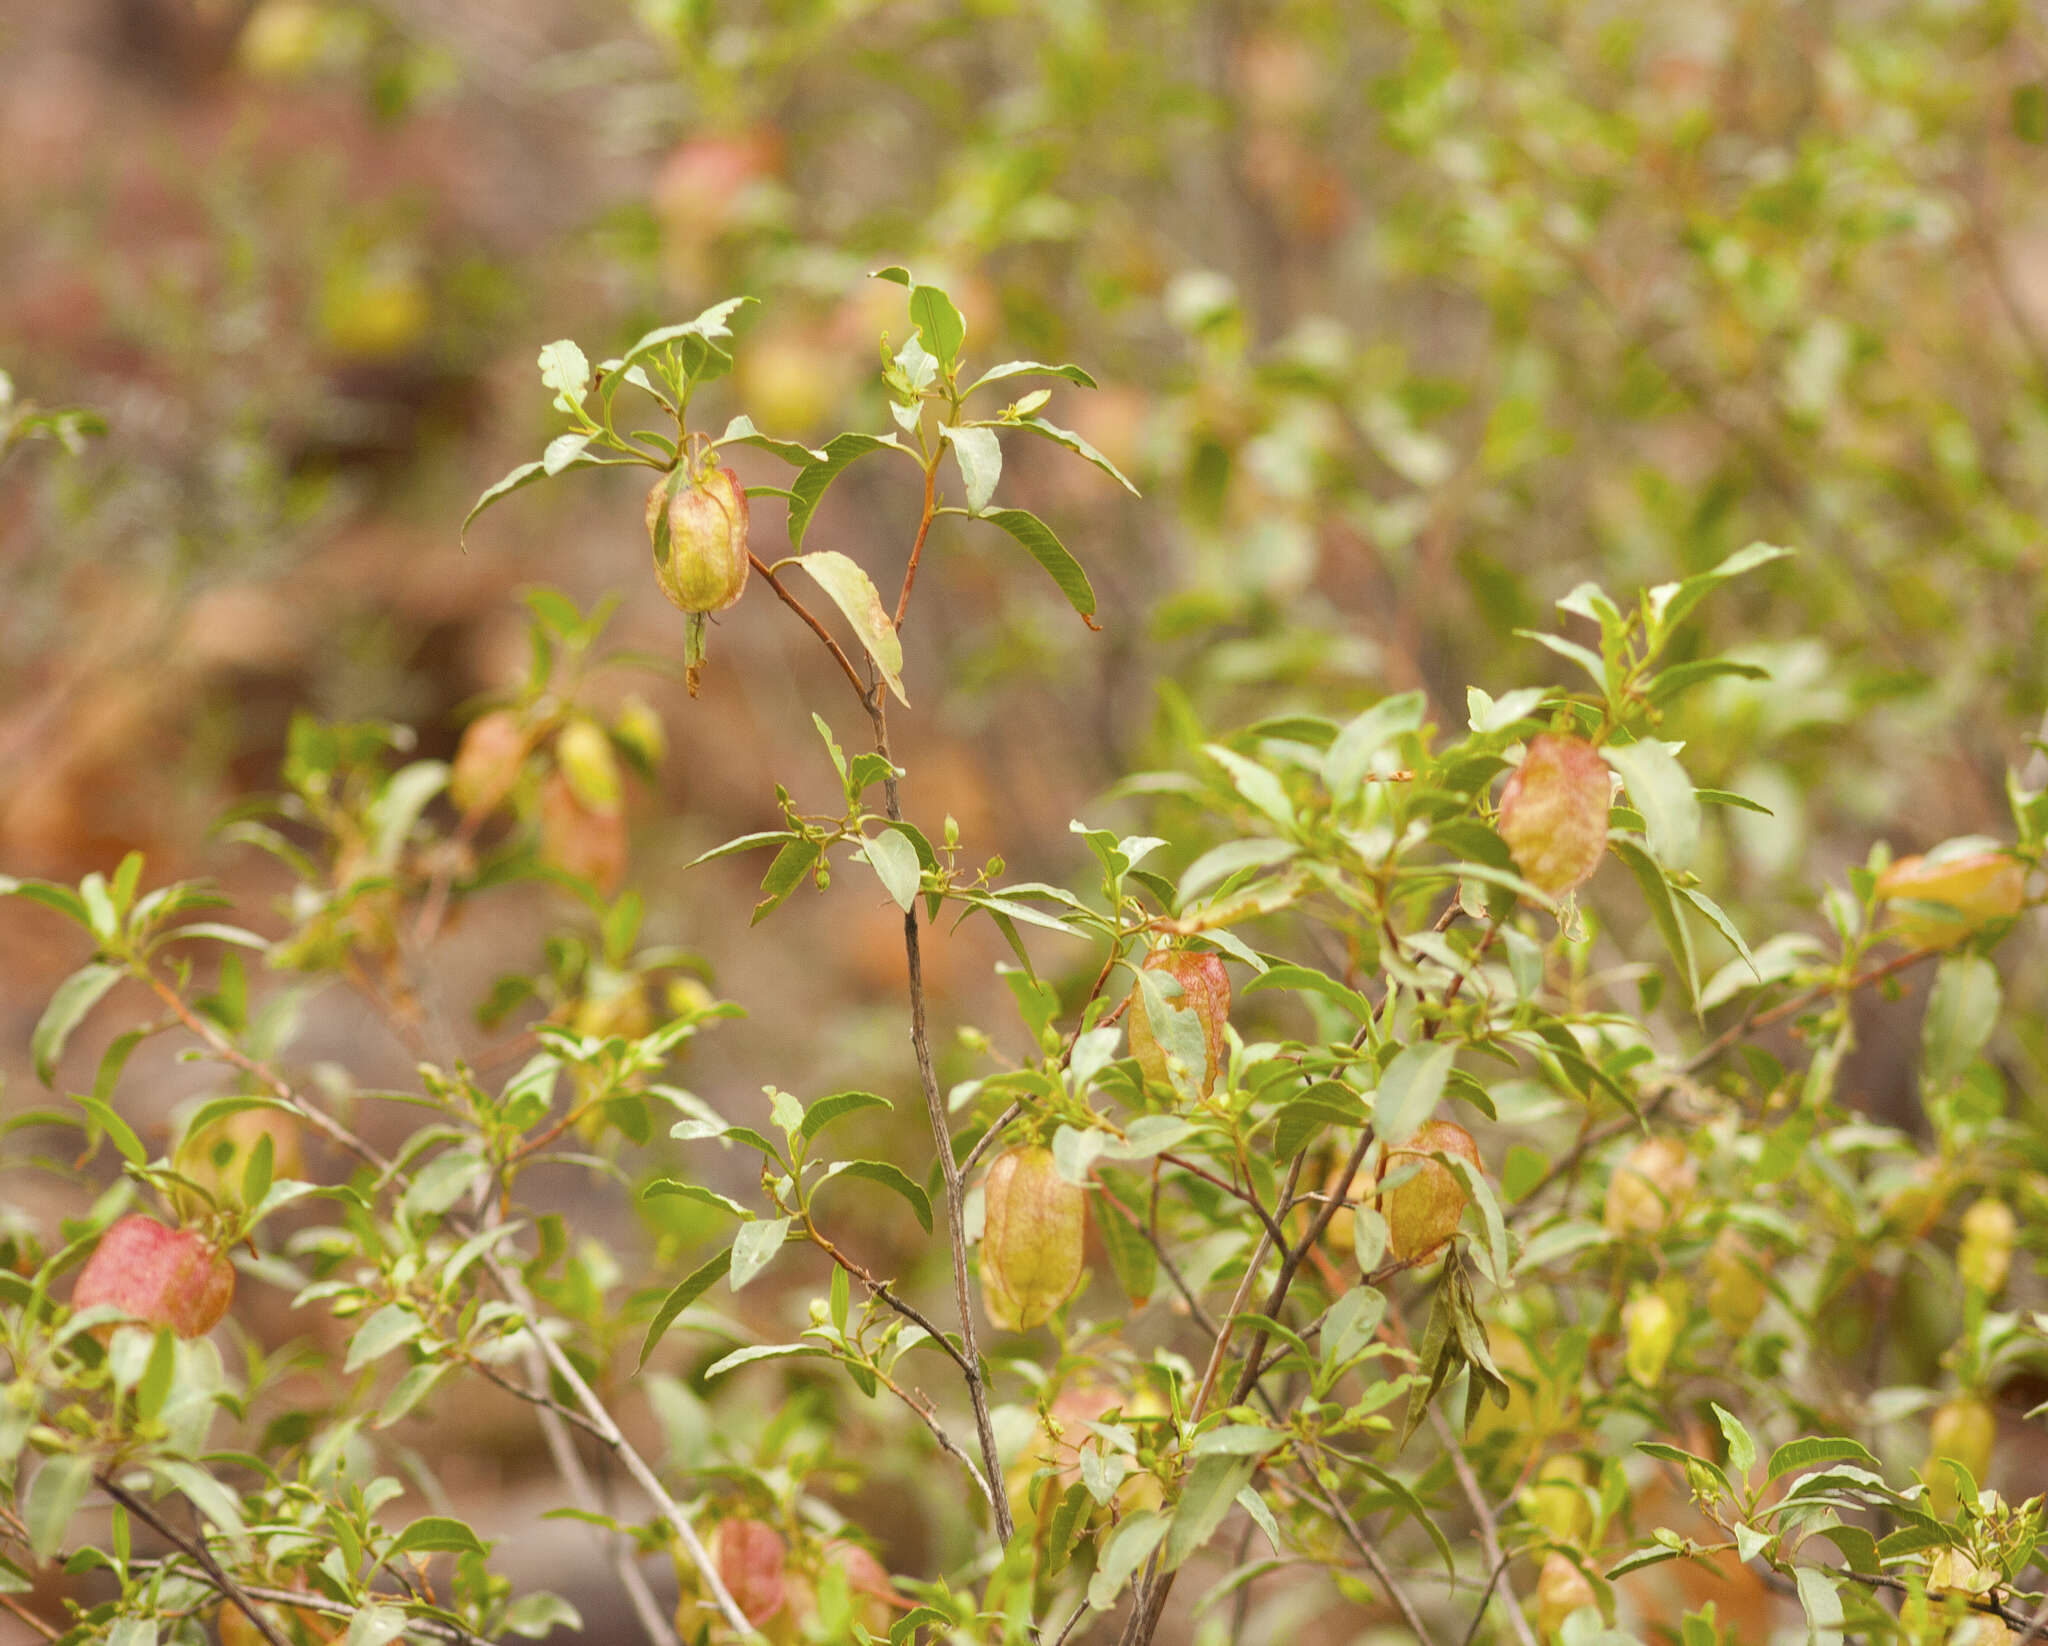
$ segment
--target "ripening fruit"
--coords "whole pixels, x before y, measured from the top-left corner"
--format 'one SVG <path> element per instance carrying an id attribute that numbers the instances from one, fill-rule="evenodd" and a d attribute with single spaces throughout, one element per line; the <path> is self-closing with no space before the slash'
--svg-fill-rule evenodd
<path id="1" fill-rule="evenodd" d="M 571 719 L 556 736 L 552 749 L 557 764 L 579 803 L 587 810 L 610 815 L 620 809 L 624 794 L 622 773 L 609 737 L 594 721 L 580 716 Z"/>
<path id="2" fill-rule="evenodd" d="M 1619 1238 L 1634 1234 L 1658 1234 L 1671 1224 L 1691 1195 L 1698 1173 L 1684 1145 L 1669 1137 L 1653 1137 L 1636 1144 L 1618 1165 L 1608 1185 L 1602 1216 L 1609 1235 Z"/>
<path id="3" fill-rule="evenodd" d="M 1598 1606 L 1598 1596 L 1590 1581 L 1574 1562 L 1564 1554 L 1554 1551 L 1546 1557 L 1540 1572 L 1536 1589 L 1536 1622 L 1539 1633 L 1550 1638 L 1557 1638 L 1567 1618 L 1581 1607 Z"/>
<path id="4" fill-rule="evenodd" d="M 787 1546 L 782 1536 L 766 1523 L 740 1516 L 721 1522 L 712 1535 L 708 1548 L 719 1577 L 749 1623 L 758 1626 L 773 1618 L 784 1606 L 787 1594 Z M 691 1614 L 687 1619 L 679 1614 L 678 1622 L 687 1637 L 698 1623 L 695 1597 L 686 1595 L 683 1608 Z"/>
<path id="5" fill-rule="evenodd" d="M 255 1107 L 228 1114 L 185 1136 L 172 1157 L 173 1169 L 211 1197 L 210 1201 L 173 1187 L 170 1198 L 180 1217 L 196 1218 L 215 1205 L 241 1205 L 244 1174 L 259 1142 L 266 1136 L 272 1141 L 272 1180 L 303 1178 L 304 1160 L 297 1123 L 291 1116 L 271 1108 Z"/>
<path id="6" fill-rule="evenodd" d="M 1671 1303 L 1658 1292 L 1646 1291 L 1633 1298 L 1622 1311 L 1625 1346 L 1624 1361 L 1626 1370 L 1631 1379 L 1646 1388 L 1654 1388 L 1661 1378 L 1678 1337 L 1681 1322 Z"/>
<path id="7" fill-rule="evenodd" d="M 665 477 L 655 483 L 647 498 L 646 521 L 655 553 L 657 580 L 666 598 L 684 613 L 724 611 L 740 598 L 749 577 L 748 533 L 749 513 L 746 491 L 734 471 L 718 467 L 700 481 L 689 475 Z M 667 540 L 659 529 L 666 498 Z"/>
<path id="8" fill-rule="evenodd" d="M 985 1224 L 979 1259 L 985 1313 L 998 1329 L 1025 1330 L 1045 1320 L 1079 1286 L 1084 1262 L 1085 1204 L 1082 1190 L 1061 1177 L 1050 1150 L 1038 1145 L 1009 1149 L 991 1164 L 984 1185 Z"/>
<path id="9" fill-rule="evenodd" d="M 98 1305 L 113 1305 L 153 1326 L 169 1327 L 179 1337 L 194 1338 L 209 1332 L 226 1314 L 235 1290 L 235 1273 L 224 1251 L 189 1229 L 171 1229 L 142 1214 L 128 1214 L 105 1231 L 78 1277 L 71 1304 L 75 1311 Z"/>
<path id="10" fill-rule="evenodd" d="M 1175 1015 L 1192 1011 L 1201 1030 L 1205 1063 L 1200 1071 L 1189 1070 L 1197 1097 L 1207 1099 L 1213 1092 L 1226 1058 L 1224 1028 L 1230 1011 L 1231 989 L 1228 974 L 1221 958 L 1213 952 L 1159 948 L 1146 957 L 1143 968 L 1164 973 L 1180 985 L 1180 996 L 1169 1004 Z M 1168 1092 L 1173 1090 L 1166 1049 L 1160 1044 L 1145 1006 L 1142 988 L 1134 985 L 1127 1008 L 1130 1049 L 1147 1084 Z"/>
<path id="11" fill-rule="evenodd" d="M 2003 853 L 1986 851 L 1939 858 L 1912 856 L 1896 861 L 1877 878 L 1877 897 L 1901 905 L 1894 909 L 1893 932 L 1901 941 L 1918 948 L 1946 948 L 1988 924 L 2016 917 L 2024 903 L 2025 866 Z"/>
<path id="12" fill-rule="evenodd" d="M 2010 1207 L 1993 1195 L 1975 1201 L 1964 1213 L 1961 1222 L 1963 1238 L 1957 1253 L 1957 1268 L 1968 1285 L 1990 1297 L 1995 1297 L 2005 1284 L 2015 1246 L 2017 1221 Z"/>
<path id="13" fill-rule="evenodd" d="M 1921 1472 L 1931 1488 L 1936 1512 L 1946 1517 L 1956 1506 L 1954 1476 L 1939 1460 L 1947 1457 L 1963 1465 L 1981 1487 L 1989 1470 L 1997 1432 L 1996 1418 L 1990 1406 L 1978 1396 L 1958 1395 L 1937 1408 L 1931 1421 L 1929 1459 Z"/>
<path id="14" fill-rule="evenodd" d="M 1581 1548 L 1593 1528 L 1594 1512 L 1586 1490 L 1592 1479 L 1592 1469 L 1581 1457 L 1567 1454 L 1550 1457 L 1540 1468 L 1534 1481 L 1517 1494 L 1516 1503 L 1522 1515 L 1557 1543 Z"/>
<path id="15" fill-rule="evenodd" d="M 1714 1321 L 1734 1340 L 1745 1336 L 1762 1310 L 1768 1294 L 1761 1272 L 1762 1258 L 1734 1227 L 1725 1227 L 1718 1234 L 1703 1263 L 1708 1277 L 1706 1305 Z"/>
<path id="16" fill-rule="evenodd" d="M 493 810 L 506 798 L 518 780 L 528 749 L 528 735 L 517 714 L 508 708 L 489 712 L 470 724 L 460 741 L 449 779 L 449 797 L 465 817 L 481 816 Z"/>
<path id="17" fill-rule="evenodd" d="M 1404 1179 L 1380 1194 L 1379 1207 L 1388 1225 L 1388 1255 L 1401 1262 L 1420 1261 L 1454 1237 L 1471 1194 L 1463 1178 L 1449 1167 L 1430 1157 L 1438 1152 L 1480 1166 L 1477 1146 L 1468 1131 L 1449 1121 L 1430 1121 L 1421 1126 L 1403 1146 L 1385 1151 L 1379 1174 L 1382 1182 L 1397 1171 L 1413 1168 Z"/>
<path id="18" fill-rule="evenodd" d="M 1509 777 L 1502 791 L 1497 826 L 1522 877 L 1553 897 L 1561 897 L 1591 879 L 1605 851 L 1612 792 L 1609 770 L 1592 744 L 1572 737 L 1544 734 L 1530 740 L 1522 763 Z"/>
<path id="19" fill-rule="evenodd" d="M 558 771 L 550 773 L 541 787 L 541 857 L 550 865 L 588 881 L 608 895 L 616 891 L 624 876 L 628 842 L 624 810 L 605 813 L 584 807 L 565 775 Z"/>

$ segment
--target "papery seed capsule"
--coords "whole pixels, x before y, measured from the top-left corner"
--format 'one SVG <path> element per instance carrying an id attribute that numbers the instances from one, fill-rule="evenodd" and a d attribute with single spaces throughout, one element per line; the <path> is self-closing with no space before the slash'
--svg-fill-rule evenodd
<path id="1" fill-rule="evenodd" d="M 1591 879 L 1605 851 L 1612 791 L 1608 768 L 1593 745 L 1577 738 L 1543 734 L 1530 740 L 1522 762 L 1503 786 L 1497 826 L 1522 877 L 1553 897 L 1560 897 Z"/>
<path id="2" fill-rule="evenodd" d="M 449 775 L 449 796 L 464 816 L 474 817 L 493 811 L 507 796 L 517 782 L 528 750 L 528 735 L 518 716 L 511 710 L 503 709 L 484 714 L 465 730 Z"/>
<path id="3" fill-rule="evenodd" d="M 1537 1628 L 1544 1637 L 1556 1638 L 1572 1613 L 1585 1606 L 1598 1606 L 1598 1596 L 1590 1581 L 1574 1562 L 1562 1553 L 1554 1551 L 1546 1557 L 1539 1574 L 1536 1590 Z"/>
<path id="4" fill-rule="evenodd" d="M 1546 1459 L 1533 1482 L 1517 1494 L 1516 1503 L 1523 1516 L 1557 1543 L 1581 1547 L 1593 1528 L 1594 1512 L 1586 1489 L 1591 1480 L 1591 1470 L 1583 1459 L 1567 1454 Z"/>
<path id="5" fill-rule="evenodd" d="M 744 486 L 732 469 L 718 468 L 699 481 L 688 475 L 664 477 L 649 492 L 646 514 L 650 538 L 654 545 L 657 580 L 669 601 L 684 612 L 701 613 L 724 610 L 740 599 L 750 572 L 748 545 L 749 508 Z M 666 498 L 666 543 L 660 527 Z"/>
<path id="6" fill-rule="evenodd" d="M 770 1620 L 782 1609 L 786 1598 L 787 1544 L 778 1532 L 758 1520 L 742 1517 L 722 1521 L 713 1534 L 708 1548 L 720 1578 L 747 1620 L 757 1626 Z"/>
<path id="7" fill-rule="evenodd" d="M 1877 897 L 1895 904 L 1892 932 L 1899 940 L 1919 949 L 1950 947 L 1989 923 L 2016 917 L 2025 902 L 2025 868 L 2017 860 L 1999 852 L 1975 852 L 1943 857 L 1912 856 L 1896 861 L 1879 876 L 1876 886 Z"/>
<path id="8" fill-rule="evenodd" d="M 1652 1291 L 1639 1294 L 1624 1307 L 1623 1316 L 1625 1368 L 1631 1379 L 1646 1388 L 1654 1388 L 1660 1381 L 1678 1337 L 1681 1321 L 1671 1303 L 1659 1293 Z"/>
<path id="9" fill-rule="evenodd" d="M 1616 1169 L 1608 1185 L 1602 1216 L 1609 1235 L 1656 1234 L 1668 1227 L 1690 1197 L 1698 1172 L 1683 1144 L 1669 1137 L 1652 1137 L 1635 1145 Z"/>
<path id="10" fill-rule="evenodd" d="M 1198 1096 L 1205 1099 L 1212 1094 L 1227 1057 L 1224 1029 L 1230 1011 L 1231 989 L 1228 973 L 1220 957 L 1211 952 L 1182 949 L 1157 949 L 1147 956 L 1143 968 L 1170 976 L 1180 987 L 1180 995 L 1168 1004 L 1173 1014 L 1192 1012 L 1201 1032 L 1205 1060 L 1201 1068 L 1186 1071 Z M 1134 985 L 1126 1010 L 1131 1051 L 1147 1083 L 1165 1092 L 1173 1089 L 1166 1048 L 1160 1043 L 1145 1005 L 1143 988 Z"/>
<path id="11" fill-rule="evenodd" d="M 541 788 L 541 854 L 544 862 L 589 882 L 608 895 L 616 891 L 624 876 L 628 844 L 627 829 L 623 809 L 608 814 L 584 807 L 562 772 L 550 773 Z"/>
<path id="12" fill-rule="evenodd" d="M 1465 1180 L 1451 1168 L 1430 1157 L 1439 1152 L 1479 1167 L 1478 1149 L 1469 1132 L 1455 1123 L 1439 1120 L 1427 1122 L 1401 1147 L 1387 1150 L 1380 1167 L 1380 1180 L 1404 1172 L 1403 1179 L 1379 1195 L 1379 1207 L 1388 1225 L 1387 1255 L 1402 1262 L 1421 1260 L 1449 1241 L 1456 1233 L 1471 1194 Z"/>
<path id="13" fill-rule="evenodd" d="M 991 1164 L 984 1185 L 985 1222 L 979 1262 L 985 1312 L 997 1328 L 1022 1331 L 1043 1321 L 1076 1289 L 1082 1275 L 1084 1258 L 1085 1202 L 1082 1190 L 1061 1177 L 1050 1150 L 1038 1145 L 1007 1150 Z"/>
<path id="14" fill-rule="evenodd" d="M 174 1187 L 170 1191 L 171 1204 L 181 1217 L 197 1218 L 216 1205 L 240 1205 L 245 1170 L 263 1137 L 272 1140 L 272 1180 L 303 1178 L 305 1165 L 297 1121 L 277 1109 L 255 1107 L 230 1113 L 187 1135 L 178 1145 L 171 1161 L 175 1170 L 203 1191 L 208 1198 Z"/>
<path id="15" fill-rule="evenodd" d="M 1958 1270 L 1968 1285 L 1994 1298 L 2005 1285 L 2016 1243 L 2017 1221 L 2010 1207 L 1997 1197 L 1985 1197 L 1973 1203 L 1961 1218 L 1962 1239 L 1957 1256 Z"/>
<path id="16" fill-rule="evenodd" d="M 590 811 L 607 814 L 617 812 L 623 801 L 623 777 L 608 735 L 593 721 L 579 716 L 570 720 L 556 736 L 552 750 L 557 764 L 580 804 Z"/>
<path id="17" fill-rule="evenodd" d="M 1942 1516 L 1953 1512 L 1956 1502 L 1953 1474 L 1940 1460 L 1950 1458 L 1964 1466 L 1981 1487 L 1989 1470 L 1997 1434 L 1996 1416 L 1986 1401 L 1974 1395 L 1957 1395 L 1937 1409 L 1930 1424 L 1930 1452 L 1922 1473 L 1931 1488 L 1934 1507 Z"/>
<path id="18" fill-rule="evenodd" d="M 169 1327 L 177 1336 L 193 1339 L 210 1331 L 227 1312 L 235 1292 L 235 1273 L 224 1251 L 192 1230 L 168 1228 L 145 1216 L 134 1213 L 121 1218 L 103 1233 L 77 1280 L 72 1299 L 73 1310 L 111 1304 L 153 1326 Z"/>
<path id="19" fill-rule="evenodd" d="M 1747 1334 L 1767 1300 L 1767 1288 L 1760 1272 L 1761 1259 L 1747 1241 L 1732 1227 L 1723 1227 L 1709 1251 L 1704 1264 L 1708 1277 L 1707 1307 L 1714 1320 L 1732 1338 L 1739 1339 Z"/>

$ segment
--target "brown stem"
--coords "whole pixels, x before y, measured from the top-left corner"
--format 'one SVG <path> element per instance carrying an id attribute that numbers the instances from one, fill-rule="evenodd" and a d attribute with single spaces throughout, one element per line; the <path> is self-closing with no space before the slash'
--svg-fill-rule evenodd
<path id="1" fill-rule="evenodd" d="M 839 664 L 856 691 L 865 698 L 866 687 L 848 655 L 822 623 L 777 577 L 773 570 L 756 556 L 749 553 L 750 564 L 768 583 L 777 596 L 809 626 Z"/>
<path id="2" fill-rule="evenodd" d="M 15 1601 L 11 1596 L 0 1594 L 0 1606 L 45 1639 L 53 1641 L 59 1638 L 59 1631 Z"/>
<path id="3" fill-rule="evenodd" d="M 1522 1646 L 1538 1646 L 1506 1574 L 1506 1565 L 1500 1546 L 1497 1521 L 1455 1435 L 1435 1405 L 1429 1407 L 1429 1416 L 1477 1524 L 1483 1555 L 1494 1575 L 1473 1626 L 1475 1631 L 1497 1587 L 1504 1596 L 1508 1620 Z"/>
<path id="4" fill-rule="evenodd" d="M 1001 1465 L 977 1349 L 965 1232 L 963 1176 L 953 1153 L 951 1132 L 930 1048 L 916 899 L 905 911 L 903 928 L 912 1018 L 911 1039 L 933 1140 L 944 1179 L 948 1231 L 965 1363 L 963 1370 L 986 1472 L 991 1482 L 1001 1478 Z M 902 821 L 899 789 L 888 741 L 885 704 L 878 681 L 862 693 L 874 728 L 876 751 L 885 759 L 888 773 L 884 780 L 886 811 L 891 821 Z M 1006 1496 L 998 1491 L 992 1501 L 999 1541 L 1006 1547 L 1015 1531 Z"/>
<path id="5" fill-rule="evenodd" d="M 936 510 L 936 477 L 939 459 L 936 453 L 925 470 L 924 497 L 921 518 L 906 567 L 894 616 L 894 623 L 899 632 L 903 625 L 922 553 Z"/>
<path id="6" fill-rule="evenodd" d="M 113 1500 L 199 1564 L 212 1584 L 245 1615 L 260 1635 L 272 1646 L 291 1646 L 288 1641 L 236 1580 L 228 1575 L 205 1546 L 202 1537 L 187 1538 L 169 1526 L 148 1505 L 124 1488 L 107 1473 L 96 1473 L 95 1481 Z"/>

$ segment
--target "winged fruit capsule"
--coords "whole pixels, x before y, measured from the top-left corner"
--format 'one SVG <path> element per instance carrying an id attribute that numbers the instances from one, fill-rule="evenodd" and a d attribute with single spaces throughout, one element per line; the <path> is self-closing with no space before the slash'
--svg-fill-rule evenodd
<path id="1" fill-rule="evenodd" d="M 140 1213 L 120 1218 L 103 1234 L 79 1276 L 71 1299 L 74 1310 L 110 1304 L 153 1326 L 169 1327 L 178 1337 L 196 1338 L 210 1331 L 226 1314 L 235 1291 L 235 1273 L 224 1251 L 191 1229 L 171 1229 Z"/>
<path id="2" fill-rule="evenodd" d="M 685 613 L 712 613 L 732 606 L 743 593 L 750 571 L 748 548 L 749 509 L 745 488 L 733 470 L 715 467 L 700 477 L 683 470 L 657 481 L 647 497 L 646 520 L 654 551 L 657 582 L 670 602 Z"/>
<path id="3" fill-rule="evenodd" d="M 1230 1011 L 1231 991 L 1228 973 L 1220 957 L 1212 952 L 1159 948 L 1145 958 L 1144 969 L 1165 974 L 1179 986 L 1179 997 L 1169 1002 L 1169 1012 L 1176 1018 L 1191 1012 L 1200 1029 L 1203 1048 L 1203 1067 L 1186 1071 L 1198 1096 L 1206 1099 L 1213 1092 L 1226 1058 L 1224 1028 Z M 1133 987 L 1127 1009 L 1130 1049 L 1148 1085 L 1172 1091 L 1168 1049 L 1161 1044 L 1146 1006 L 1142 984 Z"/>
<path id="4" fill-rule="evenodd" d="M 1001 1329 L 1024 1330 L 1045 1320 L 1078 1287 L 1084 1264 L 1085 1203 L 1081 1189 L 1062 1178 L 1050 1150 L 1038 1145 L 1008 1149 L 991 1164 L 984 1186 L 985 1223 L 980 1255 L 984 1308 L 991 1322 Z"/>
<path id="5" fill-rule="evenodd" d="M 1561 897 L 1589 880 L 1598 867 L 1606 846 L 1612 787 L 1608 768 L 1592 744 L 1576 738 L 1545 733 L 1529 740 L 1524 759 L 1502 789 L 1497 826 L 1522 877 L 1553 897 Z"/>

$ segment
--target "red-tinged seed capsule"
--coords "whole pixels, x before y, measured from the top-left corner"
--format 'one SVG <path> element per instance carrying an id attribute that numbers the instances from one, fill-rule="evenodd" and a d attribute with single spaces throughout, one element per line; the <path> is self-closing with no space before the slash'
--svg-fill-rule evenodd
<path id="1" fill-rule="evenodd" d="M 773 1618 L 784 1606 L 787 1590 L 787 1546 L 781 1535 L 763 1522 L 743 1517 L 723 1521 L 714 1532 L 708 1548 L 720 1578 L 747 1620 L 757 1626 Z"/>
<path id="2" fill-rule="evenodd" d="M 489 712 L 470 724 L 461 739 L 449 778 L 449 798 L 466 817 L 480 816 L 495 809 L 508 795 L 517 782 L 528 751 L 528 735 L 518 716 L 512 710 L 502 709 Z"/>
<path id="3" fill-rule="evenodd" d="M 1591 879 L 1605 851 L 1612 791 L 1608 768 L 1593 745 L 1577 738 L 1543 734 L 1530 740 L 1522 762 L 1503 787 L 1497 826 L 1522 877 L 1553 897 L 1561 897 Z"/>
<path id="4" fill-rule="evenodd" d="M 1466 1161 L 1475 1168 L 1480 1164 L 1477 1147 L 1469 1132 L 1455 1123 L 1437 1120 L 1423 1124 L 1404 1145 L 1387 1151 L 1379 1168 L 1381 1181 L 1397 1174 L 1406 1174 L 1378 1198 L 1388 1229 L 1387 1255 L 1404 1262 L 1421 1260 L 1448 1242 L 1456 1233 L 1471 1194 L 1464 1179 L 1455 1171 L 1431 1157 L 1438 1153 Z"/>
<path id="5" fill-rule="evenodd" d="M 670 602 L 686 613 L 723 611 L 740 599 L 750 572 L 748 545 L 749 509 L 744 487 L 733 470 L 720 468 L 698 481 L 689 475 L 664 477 L 649 493 L 646 513 L 650 538 L 654 546 L 657 581 Z M 667 527 L 666 542 L 660 529 L 665 498 Z"/>
<path id="6" fill-rule="evenodd" d="M 585 808 L 562 773 L 552 772 L 541 788 L 541 857 L 548 864 L 590 882 L 607 895 L 616 892 L 624 877 L 628 845 L 627 828 L 623 809 L 608 814 Z"/>
<path id="7" fill-rule="evenodd" d="M 1038 1145 L 1007 1150 L 991 1164 L 984 1185 L 985 1222 L 979 1262 L 985 1312 L 999 1329 L 1024 1330 L 1045 1320 L 1078 1286 L 1084 1266 L 1085 1202 L 1082 1190 L 1061 1177 L 1050 1150 Z"/>
<path id="8" fill-rule="evenodd" d="M 235 1291 L 235 1273 L 224 1251 L 192 1230 L 169 1228 L 145 1216 L 130 1213 L 104 1232 L 79 1276 L 72 1297 L 73 1310 L 110 1304 L 153 1326 L 169 1327 L 179 1337 L 196 1338 L 210 1331 L 226 1315 Z"/>
<path id="9" fill-rule="evenodd" d="M 1635 1145 L 1614 1172 L 1608 1186 L 1603 1211 L 1604 1225 L 1612 1237 L 1661 1233 L 1689 1200 L 1698 1172 L 1683 1144 L 1671 1138 L 1653 1137 Z"/>
<path id="10" fill-rule="evenodd" d="M 1206 951 L 1160 949 L 1146 957 L 1144 968 L 1173 978 L 1182 992 L 1168 1004 L 1173 1013 L 1192 1012 L 1201 1030 L 1204 1053 L 1203 1068 L 1189 1071 L 1199 1097 L 1208 1098 L 1213 1092 L 1227 1056 L 1224 1029 L 1230 1010 L 1231 990 L 1228 972 L 1219 956 Z M 1145 1005 L 1143 987 L 1134 985 L 1126 1010 L 1130 1048 L 1147 1083 L 1163 1091 L 1172 1091 L 1167 1051 L 1159 1041 Z"/>
<path id="11" fill-rule="evenodd" d="M 1536 1593 L 1538 1631 L 1546 1638 L 1558 1638 L 1568 1617 L 1582 1607 L 1598 1605 L 1598 1597 L 1590 1581 L 1573 1561 L 1562 1553 L 1553 1551 L 1546 1558 L 1539 1574 Z"/>

